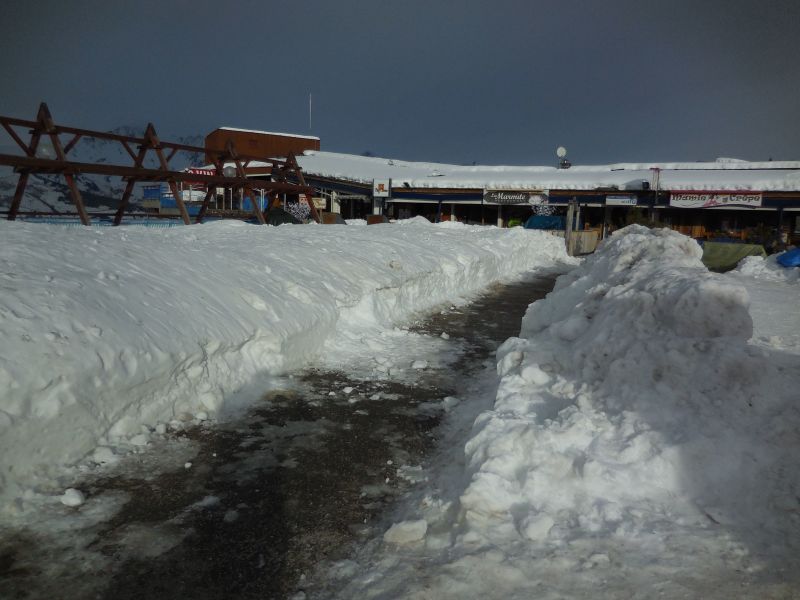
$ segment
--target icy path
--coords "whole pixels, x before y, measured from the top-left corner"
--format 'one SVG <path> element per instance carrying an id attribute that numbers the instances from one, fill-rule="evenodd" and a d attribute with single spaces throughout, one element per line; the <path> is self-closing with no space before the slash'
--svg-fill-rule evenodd
<path id="1" fill-rule="evenodd" d="M 528 309 L 518 338 L 509 339 L 498 351 L 496 403 L 476 419 L 473 429 L 444 452 L 426 485 L 412 493 L 394 515 L 394 527 L 368 544 L 352 559 L 335 565 L 331 572 L 342 579 L 335 598 L 412 599 L 555 598 L 669 598 L 674 599 L 797 598 L 800 585 L 798 556 L 800 425 L 797 391 L 800 387 L 800 356 L 789 351 L 791 339 L 774 336 L 797 313 L 798 283 L 776 287 L 707 272 L 700 260 L 701 250 L 694 241 L 669 231 L 632 226 L 616 233 L 579 267 L 559 279 L 554 292 Z"/>
<path id="2" fill-rule="evenodd" d="M 468 305 L 451 307 L 408 330 L 388 331 L 361 344 L 393 375 L 369 370 L 363 356 L 353 355 L 349 374 L 317 367 L 285 380 L 285 389 L 272 391 L 243 418 L 221 425 L 196 428 L 120 465 L 112 474 L 87 480 L 83 486 L 91 499 L 76 519 L 51 535 L 21 531 L 0 541 L 0 597 L 49 598 L 53 597 L 150 598 L 285 598 L 300 590 L 325 595 L 339 583 L 328 580 L 328 566 L 346 560 L 361 543 L 381 535 L 388 525 L 385 509 L 401 493 L 426 476 L 431 447 L 454 431 L 437 426 L 444 412 L 461 415 L 447 426 L 466 425 L 493 401 L 493 389 L 472 406 L 459 406 L 458 398 L 467 387 L 494 386 L 494 348 L 517 330 L 526 305 L 552 287 L 552 278 L 499 287 Z"/>

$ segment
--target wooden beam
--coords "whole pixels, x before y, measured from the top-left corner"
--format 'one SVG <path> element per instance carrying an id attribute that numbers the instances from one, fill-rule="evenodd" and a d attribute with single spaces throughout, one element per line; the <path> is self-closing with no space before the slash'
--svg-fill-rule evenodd
<path id="1" fill-rule="evenodd" d="M 131 196 L 137 182 L 136 178 L 130 178 L 127 182 L 120 204 L 114 218 L 113 225 L 118 226 L 120 225 L 129 202 Z M 134 168 L 141 168 L 143 164 L 146 154 L 149 148 L 145 145 L 140 145 L 138 155 L 134 156 Z M 130 153 L 130 148 L 125 141 L 123 145 Z"/>
<path id="2" fill-rule="evenodd" d="M 74 147 L 77 143 L 83 136 L 80 134 L 75 134 L 71 141 L 64 147 L 64 154 L 67 155 Z"/>
<path id="3" fill-rule="evenodd" d="M 290 153 L 287 157 L 286 163 L 288 168 L 293 170 L 299 184 L 306 187 L 306 183 L 301 169 L 294 154 Z M 317 223 L 321 223 L 321 219 L 314 205 L 312 194 L 308 201 L 312 217 Z"/>
<path id="4" fill-rule="evenodd" d="M 196 218 L 196 223 L 202 223 L 208 210 L 209 203 L 215 192 L 214 188 L 209 187 L 200 210 Z"/>
<path id="5" fill-rule="evenodd" d="M 207 184 L 239 186 L 247 185 L 256 189 L 274 190 L 279 192 L 294 193 L 313 193 L 315 188 L 308 186 L 301 186 L 291 183 L 273 182 L 256 179 L 187 173 L 179 171 L 164 171 L 160 169 L 138 168 L 114 165 L 53 160 L 15 155 L 0 154 L 0 165 L 10 166 L 19 171 L 28 170 L 34 172 L 54 174 L 61 174 L 65 172 L 75 174 L 94 174 L 115 176 L 153 182 L 166 181 L 171 178 L 176 181 L 197 182 Z"/>
<path id="6" fill-rule="evenodd" d="M 263 213 L 258 205 L 256 196 L 253 192 L 251 187 L 247 186 L 242 186 L 242 199 L 244 199 L 245 193 L 250 197 L 254 216 L 255 216 L 260 225 L 265 225 L 266 223 Z M 245 169 L 241 161 L 238 157 L 235 146 L 231 140 L 227 141 L 226 151 L 228 155 L 234 162 L 236 166 L 237 174 L 239 178 L 246 179 Z"/>
<path id="7" fill-rule="evenodd" d="M 42 103 L 37 117 L 41 130 L 47 133 L 55 150 L 58 161 L 66 161 L 66 154 L 63 148 L 58 134 L 55 130 L 55 127 L 49 110 L 46 104 Z M 88 226 L 92 223 L 87 212 L 81 195 L 76 183 L 73 175 L 69 173 L 64 173 L 63 175 L 69 188 L 71 197 L 83 225 Z"/>
<path id="8" fill-rule="evenodd" d="M 29 171 L 24 171 L 19 174 L 18 182 L 12 202 L 6 219 L 12 221 L 16 219 L 23 196 L 25 191 L 29 176 Z"/>
<path id="9" fill-rule="evenodd" d="M 30 171 L 21 171 L 19 175 L 18 181 L 14 196 L 8 213 L 7 220 L 15 221 L 22 201 L 29 177 Z M 35 158 L 35 153 L 37 149 L 41 134 L 38 126 L 31 131 L 31 142 L 27 145 L 19 139 L 19 144 L 24 148 L 27 156 L 26 158 Z"/>
<path id="10" fill-rule="evenodd" d="M 256 179 L 187 173 L 179 171 L 164 171 L 160 169 L 138 168 L 126 166 L 54 160 L 16 155 L 0 154 L 0 165 L 10 166 L 19 171 L 29 170 L 42 173 L 61 174 L 65 172 L 75 174 L 94 174 L 116 176 L 127 178 L 133 178 L 144 181 L 166 181 L 171 178 L 177 181 L 196 182 L 207 184 L 243 186 L 248 185 L 256 189 L 273 189 L 280 192 L 295 193 L 313 193 L 315 188 L 308 186 L 301 186 L 292 183 L 272 182 Z"/>
<path id="11" fill-rule="evenodd" d="M 146 142 L 145 137 L 126 136 L 109 132 L 97 131 L 53 124 L 53 133 L 60 134 L 80 135 L 82 137 L 90 137 L 96 139 L 116 141 L 136 145 L 140 145 Z M 205 154 L 209 151 L 206 148 L 164 141 L 160 141 L 160 148 L 171 151 L 170 158 L 176 151 L 183 151 L 195 154 Z M 14 126 L 30 129 L 36 129 L 38 125 L 37 121 L 0 116 L 0 122 L 6 130 Z M 243 160 L 256 161 L 272 165 L 283 165 L 284 161 L 270 157 L 239 154 L 239 158 Z M 25 151 L 24 142 L 21 147 Z M 29 156 L 33 155 L 26 151 Z M 129 152 L 133 157 L 133 153 Z"/>
<path id="12" fill-rule="evenodd" d="M 128 142 L 124 140 L 121 140 L 120 142 L 129 155 L 135 162 L 137 158 L 137 156 L 133 151 L 130 146 Z M 139 148 L 141 149 L 142 147 L 140 144 Z"/>
<path id="13" fill-rule="evenodd" d="M 165 157 L 153 124 L 149 123 L 145 134 L 145 138 L 149 147 L 154 149 L 158 158 L 161 170 L 166 172 L 169 171 L 168 161 Z M 172 193 L 184 224 L 189 225 L 191 222 L 182 197 L 178 192 L 175 178 L 169 178 L 167 181 Z"/>
<path id="14" fill-rule="evenodd" d="M 33 156 L 34 154 L 31 150 L 29 146 L 25 144 L 12 127 L 8 123 L 3 122 L 2 124 L 5 129 L 18 145 L 26 154 L 28 156 Z"/>

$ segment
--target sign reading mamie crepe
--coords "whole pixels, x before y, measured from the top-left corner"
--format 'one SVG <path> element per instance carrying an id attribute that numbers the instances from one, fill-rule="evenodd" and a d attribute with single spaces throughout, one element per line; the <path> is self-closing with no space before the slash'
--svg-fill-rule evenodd
<path id="1" fill-rule="evenodd" d="M 484 194 L 483 198 L 485 203 L 509 205 L 518 205 L 522 204 L 529 205 L 539 205 L 548 203 L 547 197 L 545 193 L 540 191 L 523 191 L 501 190 L 484 190 Z"/>
<path id="2" fill-rule="evenodd" d="M 700 208 L 723 207 L 750 207 L 754 208 L 762 206 L 762 193 L 744 193 L 740 192 L 722 193 L 709 193 L 679 192 L 677 193 L 672 193 L 670 199 L 670 206 L 682 208 Z"/>
<path id="3" fill-rule="evenodd" d="M 637 205 L 637 197 L 634 195 L 607 195 L 606 198 L 606 206 L 633 206 Z"/>

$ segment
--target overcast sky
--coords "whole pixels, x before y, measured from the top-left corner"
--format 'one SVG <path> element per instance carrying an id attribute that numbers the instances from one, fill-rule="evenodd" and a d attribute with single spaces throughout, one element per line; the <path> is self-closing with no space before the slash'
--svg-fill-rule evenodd
<path id="1" fill-rule="evenodd" d="M 219 126 L 309 133 L 308 96 L 313 96 L 312 132 L 326 150 L 455 163 L 555 164 L 555 147 L 565 145 L 574 164 L 665 160 L 706 160 L 722 156 L 749 159 L 800 159 L 800 0 L 541 1 L 337 0 L 250 1 L 45 1 L 5 2 L 0 27 L 0 114 L 31 118 L 41 100 L 47 101 L 57 122 L 96 130 L 153 122 L 160 133 L 205 134 Z"/>

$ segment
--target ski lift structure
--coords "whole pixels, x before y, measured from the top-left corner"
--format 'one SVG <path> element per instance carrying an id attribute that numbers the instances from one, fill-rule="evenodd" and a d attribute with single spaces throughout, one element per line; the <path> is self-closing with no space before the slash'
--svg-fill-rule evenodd
<path id="1" fill-rule="evenodd" d="M 137 182 L 166 183 L 174 197 L 180 218 L 188 226 L 192 221 L 178 186 L 183 183 L 200 184 L 208 189 L 194 221 L 200 224 L 208 213 L 210 203 L 218 188 L 241 191 L 243 197 L 249 197 L 253 216 L 259 224 L 266 224 L 265 211 L 261 211 L 256 192 L 261 190 L 268 199 L 267 208 L 281 195 L 288 196 L 313 195 L 314 189 L 306 185 L 301 169 L 292 153 L 284 160 L 268 157 L 240 154 L 231 140 L 223 150 L 209 153 L 208 149 L 160 140 L 153 124 L 148 124 L 142 137 L 83 129 L 55 124 L 46 103 L 41 103 L 35 121 L 0 115 L 0 124 L 24 154 L 0 154 L 0 165 L 12 167 L 19 177 L 6 218 L 13 221 L 19 215 L 26 188 L 31 174 L 62 175 L 66 183 L 72 203 L 82 224 L 91 225 L 92 215 L 88 212 L 76 180 L 80 175 L 96 175 L 119 177 L 126 182 L 124 191 L 118 201 L 112 224 L 119 225 L 130 208 L 130 201 Z M 97 162 L 91 163 L 70 161 L 69 154 L 83 137 L 119 143 L 132 161 L 132 165 L 115 165 Z M 202 173 L 172 169 L 170 163 L 179 152 L 206 155 L 211 161 L 210 172 Z M 254 161 L 269 166 L 270 180 L 247 178 L 247 169 Z M 311 217 L 319 223 L 319 215 L 311 202 Z M 154 163 L 158 165 L 155 169 L 146 165 Z M 25 141 L 25 129 L 30 140 Z"/>

